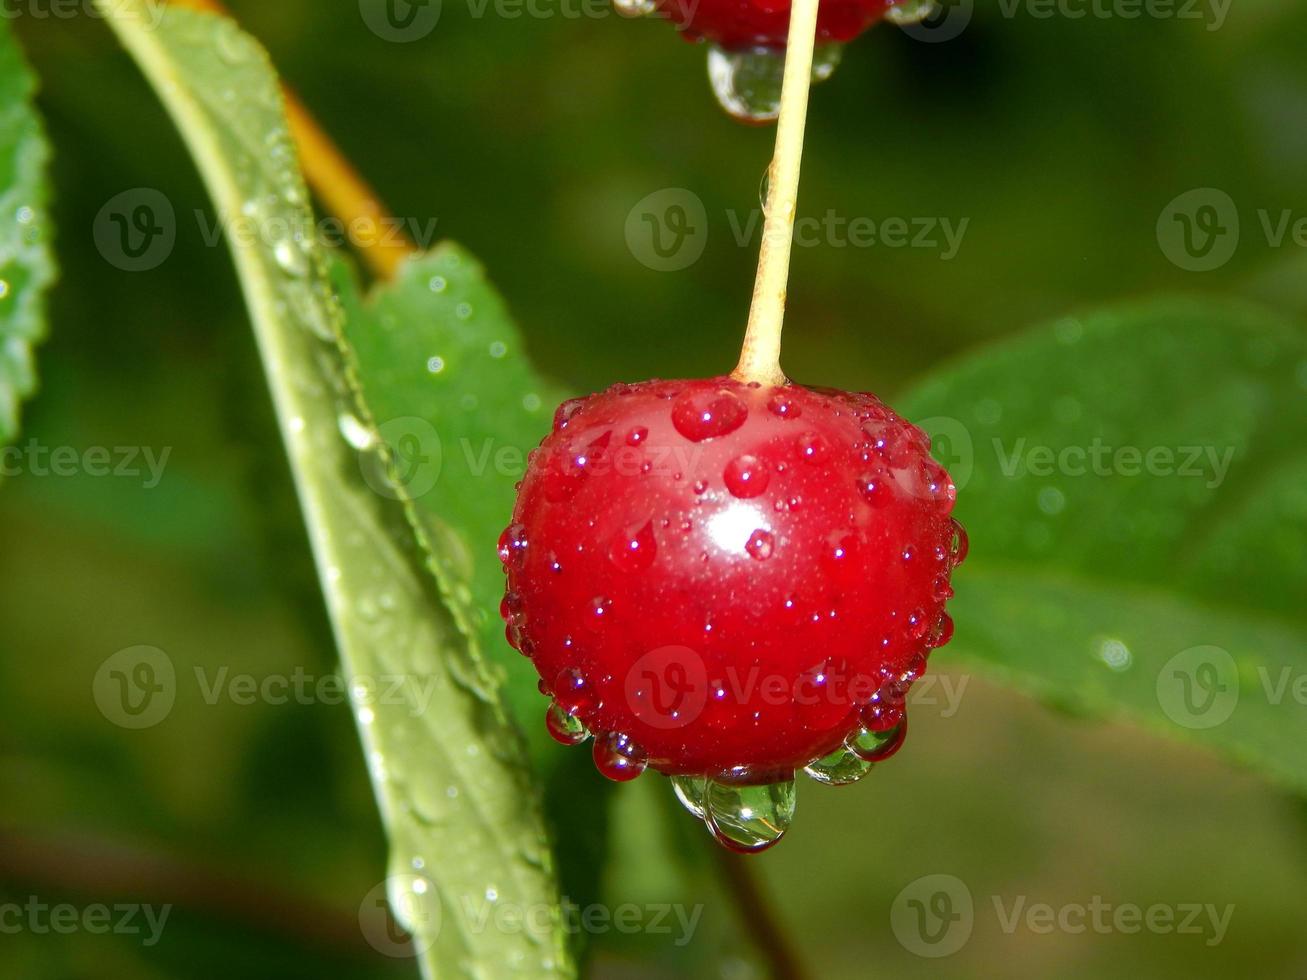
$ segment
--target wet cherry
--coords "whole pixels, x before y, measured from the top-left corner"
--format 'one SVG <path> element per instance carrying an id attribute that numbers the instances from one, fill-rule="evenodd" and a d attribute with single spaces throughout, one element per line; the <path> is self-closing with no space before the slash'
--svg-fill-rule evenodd
<path id="1" fill-rule="evenodd" d="M 672 22 L 691 40 L 705 38 L 731 50 L 765 47 L 781 48 L 785 47 L 791 6 L 788 0 L 659 0 L 656 13 Z M 822 0 L 818 22 L 818 43 L 845 42 L 854 38 L 883 18 L 891 8 L 913 6 L 916 0 Z"/>
<path id="2" fill-rule="evenodd" d="M 511 641 L 530 656 L 557 702 L 549 727 L 562 742 L 596 733 L 595 761 L 610 778 L 629 779 L 648 766 L 670 775 L 705 777 L 732 785 L 769 784 L 842 750 L 868 762 L 887 758 L 902 740 L 905 691 L 924 668 L 926 654 L 952 633 L 944 605 L 964 539 L 951 515 L 956 489 L 929 453 L 929 439 L 872 395 L 714 379 L 623 385 L 565 406 L 531 461 L 499 550 L 509 579 L 504 612 Z"/>

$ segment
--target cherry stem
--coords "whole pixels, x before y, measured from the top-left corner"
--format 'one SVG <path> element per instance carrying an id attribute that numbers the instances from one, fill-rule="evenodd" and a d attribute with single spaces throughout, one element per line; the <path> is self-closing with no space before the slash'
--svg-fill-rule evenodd
<path id="1" fill-rule="evenodd" d="M 750 314 L 739 363 L 732 375 L 737 380 L 758 382 L 768 385 L 783 385 L 788 381 L 780 366 L 781 338 L 785 313 L 788 279 L 814 52 L 819 0 L 792 0 L 775 150 L 770 168 L 763 237 Z"/>

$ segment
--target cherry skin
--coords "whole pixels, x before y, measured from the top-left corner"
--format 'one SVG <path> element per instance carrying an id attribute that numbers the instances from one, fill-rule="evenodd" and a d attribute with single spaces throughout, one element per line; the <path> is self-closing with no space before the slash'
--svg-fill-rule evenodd
<path id="1" fill-rule="evenodd" d="M 554 704 L 551 730 L 559 729 L 560 711 L 595 735 L 595 762 L 609 778 L 629 779 L 648 766 L 669 774 L 769 783 L 830 754 L 858 731 L 883 733 L 902 723 L 906 688 L 925 668 L 926 653 L 952 635 L 945 607 L 952 569 L 964 553 L 965 536 L 950 514 L 957 493 L 945 470 L 929 456 L 929 438 L 872 396 L 790 385 L 770 387 L 714 378 L 622 385 L 560 406 L 552 431 L 531 455 L 512 519 L 499 544 L 508 579 L 503 611 L 511 644 L 532 659 Z"/>
<path id="2" fill-rule="evenodd" d="M 731 51 L 759 47 L 780 48 L 786 47 L 790 10 L 789 0 L 659 0 L 658 14 L 672 22 L 690 40 L 708 39 Z M 817 43 L 845 42 L 855 38 L 882 18 L 887 10 L 905 0 L 822 0 L 819 10 Z"/>

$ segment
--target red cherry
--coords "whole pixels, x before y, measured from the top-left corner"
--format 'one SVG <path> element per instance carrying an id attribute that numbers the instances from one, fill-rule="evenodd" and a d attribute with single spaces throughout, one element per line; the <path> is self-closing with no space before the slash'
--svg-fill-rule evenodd
<path id="1" fill-rule="evenodd" d="M 782 48 L 786 45 L 790 12 L 790 0 L 659 0 L 658 14 L 673 23 L 691 40 L 706 38 L 732 50 L 760 47 Z M 817 43 L 846 42 L 857 36 L 881 19 L 888 9 L 906 0 L 822 0 L 819 11 Z"/>
<path id="2" fill-rule="evenodd" d="M 575 728 L 552 716 L 555 736 L 594 732 L 596 762 L 610 778 L 631 779 L 647 765 L 670 775 L 724 777 L 734 784 L 780 780 L 866 734 L 901 727 L 906 689 L 925 669 L 925 655 L 952 633 L 944 608 L 952 570 L 966 545 L 951 513 L 956 489 L 929 455 L 929 439 L 873 396 L 789 385 L 775 388 L 717 378 L 625 385 L 564 405 L 525 473 L 511 525 L 499 545 L 509 584 L 504 609 L 516 647 L 530 656 L 562 712 L 575 718 Z"/>

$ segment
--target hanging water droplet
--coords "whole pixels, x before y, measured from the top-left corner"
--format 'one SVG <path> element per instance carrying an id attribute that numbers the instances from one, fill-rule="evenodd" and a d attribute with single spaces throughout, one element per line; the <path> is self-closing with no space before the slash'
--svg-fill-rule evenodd
<path id="1" fill-rule="evenodd" d="M 846 785 L 859 781 L 871 771 L 873 764 L 861 758 L 846 747 L 842 747 L 824 758 L 816 761 L 805 767 L 804 772 L 814 780 L 829 785 Z"/>
<path id="2" fill-rule="evenodd" d="M 713 44 L 708 53 L 708 71 L 710 83 L 719 103 L 730 114 L 741 121 L 759 123 L 774 121 L 779 113 L 785 58 L 783 49 L 763 47 L 730 51 Z M 812 80 L 817 83 L 828 79 L 839 64 L 842 53 L 842 44 L 821 44 L 813 51 Z M 764 175 L 762 193 L 765 210 L 768 175 Z"/>
<path id="3" fill-rule="evenodd" d="M 722 846 L 743 853 L 754 853 L 767 849 L 779 841 L 792 823 L 796 802 L 795 780 L 791 778 L 766 785 L 744 785 L 708 780 L 705 798 L 705 815 L 710 830 Z"/>
<path id="4" fill-rule="evenodd" d="M 759 123 L 778 119 L 784 66 L 783 52 L 767 48 L 739 51 L 727 51 L 713 44 L 708 53 L 708 71 L 711 86 L 721 106 L 730 114 L 739 120 Z"/>
<path id="5" fill-rule="evenodd" d="M 595 739 L 593 754 L 595 764 L 601 774 L 610 780 L 624 782 L 635 778 L 643 772 L 647 764 L 647 757 L 629 736 L 619 733 L 611 732 Z"/>
<path id="6" fill-rule="evenodd" d="M 705 800 L 707 779 L 701 776 L 675 776 L 670 777 L 675 795 L 684 808 L 698 819 L 705 819 Z"/>
<path id="7" fill-rule="evenodd" d="M 954 566 L 960 565 L 965 559 L 969 551 L 969 539 L 966 531 L 962 524 L 955 518 L 951 518 L 950 523 L 952 534 L 949 550 L 951 561 Z"/>
<path id="8" fill-rule="evenodd" d="M 590 734 L 583 722 L 577 717 L 564 710 L 558 703 L 554 701 L 550 706 L 546 715 L 546 727 L 549 734 L 558 742 L 565 745 L 576 745 L 588 738 Z"/>
<path id="9" fill-rule="evenodd" d="M 903 26 L 921 23 L 931 17 L 936 11 L 938 7 L 937 0 L 900 0 L 895 5 L 887 8 L 884 15 L 886 20 L 898 26 Z"/>
<path id="10" fill-rule="evenodd" d="M 821 82 L 830 78 L 838 67 L 841 62 L 843 54 L 843 45 L 838 43 L 817 44 L 814 49 L 812 67 L 812 82 Z"/>
<path id="11" fill-rule="evenodd" d="M 906 737 L 907 727 L 907 720 L 905 715 L 894 727 L 884 731 L 876 731 L 864 728 L 850 736 L 846 743 L 849 750 L 863 759 L 872 763 L 884 761 L 896 753 L 901 747 Z"/>
<path id="12" fill-rule="evenodd" d="M 620 16 L 634 18 L 648 16 L 656 12 L 657 8 L 657 0 L 613 0 L 614 9 Z"/>

